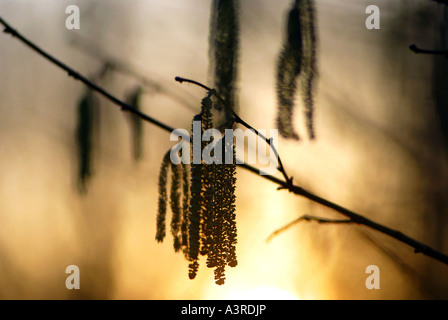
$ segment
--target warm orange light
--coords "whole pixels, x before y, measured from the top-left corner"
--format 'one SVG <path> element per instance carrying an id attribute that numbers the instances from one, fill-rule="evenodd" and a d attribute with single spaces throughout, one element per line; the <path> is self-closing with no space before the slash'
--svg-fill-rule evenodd
<path id="1" fill-rule="evenodd" d="M 292 293 L 275 287 L 266 286 L 264 287 L 260 287 L 239 292 L 229 295 L 228 299 L 231 300 L 298 300 L 298 297 Z"/>

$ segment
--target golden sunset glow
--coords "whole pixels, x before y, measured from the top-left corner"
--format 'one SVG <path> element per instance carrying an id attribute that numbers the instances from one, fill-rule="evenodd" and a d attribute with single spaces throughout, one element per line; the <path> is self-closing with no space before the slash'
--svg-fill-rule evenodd
<path id="1" fill-rule="evenodd" d="M 231 300 L 298 300 L 299 298 L 293 294 L 289 292 L 273 287 L 261 287 L 239 292 L 225 298 Z"/>

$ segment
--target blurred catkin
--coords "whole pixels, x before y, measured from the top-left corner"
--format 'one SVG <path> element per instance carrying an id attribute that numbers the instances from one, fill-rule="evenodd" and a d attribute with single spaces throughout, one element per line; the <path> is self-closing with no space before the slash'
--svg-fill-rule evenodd
<path id="1" fill-rule="evenodd" d="M 277 65 L 277 77 L 276 81 L 278 106 L 277 125 L 280 133 L 284 138 L 295 139 L 299 139 L 299 136 L 294 129 L 293 120 L 293 114 L 295 107 L 295 98 L 299 82 L 302 100 L 305 108 L 306 122 L 309 137 L 312 139 L 315 137 L 314 124 L 314 101 L 315 81 L 318 73 L 317 66 L 317 45 L 316 24 L 314 0 L 295 0 L 289 12 L 288 18 L 286 39 L 282 50 L 280 53 Z"/>
<path id="2" fill-rule="evenodd" d="M 318 74 L 317 61 L 317 44 L 316 17 L 314 0 L 303 0 L 303 12 L 304 12 L 302 20 L 304 33 L 302 67 L 302 75 L 300 84 L 302 88 L 301 92 L 302 94 L 302 100 L 305 107 L 305 112 L 307 124 L 308 134 L 311 140 L 315 138 L 314 117 L 314 93 L 316 86 L 315 82 Z"/>
<path id="3" fill-rule="evenodd" d="M 141 118 L 131 113 L 129 113 L 131 127 L 132 133 L 132 155 L 134 160 L 137 161 L 141 159 L 143 154 L 143 122 Z M 136 110 L 141 111 L 141 98 L 143 91 L 142 87 L 138 86 L 130 92 L 125 99 L 126 103 L 134 107 Z"/>
<path id="4" fill-rule="evenodd" d="M 226 101 L 226 105 L 230 110 L 226 110 L 226 116 L 225 121 L 229 122 L 232 117 L 231 110 L 235 111 L 238 109 L 237 102 L 237 88 L 236 83 L 238 72 L 239 34 L 239 4 L 237 0 L 213 0 L 211 10 L 209 41 L 209 60 L 215 88 L 221 97 Z"/>
<path id="5" fill-rule="evenodd" d="M 87 89 L 79 101 L 77 108 L 77 121 L 76 138 L 78 149 L 78 181 L 79 191 L 83 193 L 87 192 L 87 184 L 92 174 L 93 156 L 93 143 L 96 119 L 95 118 L 98 110 L 98 103 L 94 94 L 91 90 Z"/>

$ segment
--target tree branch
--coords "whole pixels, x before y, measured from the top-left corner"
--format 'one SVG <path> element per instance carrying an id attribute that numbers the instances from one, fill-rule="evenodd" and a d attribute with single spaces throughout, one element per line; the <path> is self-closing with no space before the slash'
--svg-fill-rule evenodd
<path id="1" fill-rule="evenodd" d="M 412 247 L 417 254 L 419 252 L 425 255 L 444 263 L 448 265 L 448 256 L 397 231 L 372 221 L 330 201 L 320 197 L 292 183 L 292 179 L 287 178 L 285 181 L 270 175 L 262 175 L 257 168 L 246 164 L 240 164 L 239 166 L 253 173 L 278 185 L 280 189 L 286 189 L 296 195 L 299 195 L 333 210 L 349 218 L 351 222 L 366 226 L 372 229 L 376 230 Z M 175 129 L 141 112 L 132 106 L 123 102 L 92 82 L 82 75 L 44 51 L 16 31 L 6 22 L 0 16 L 0 23 L 5 27 L 4 32 L 9 34 L 23 43 L 37 53 L 68 73 L 68 75 L 80 81 L 93 90 L 97 92 L 113 103 L 121 108 L 121 110 L 130 112 L 144 120 L 166 131 L 171 132 L 175 131 Z M 213 90 L 197 82 L 191 81 L 209 91 Z M 175 78 L 178 81 L 184 78 Z"/>
<path id="2" fill-rule="evenodd" d="M 448 5 L 448 0 L 430 0 L 432 1 L 443 4 Z"/>
<path id="3" fill-rule="evenodd" d="M 418 47 L 414 44 L 411 44 L 409 47 L 410 50 L 417 54 L 424 54 L 439 55 L 443 55 L 448 56 L 448 51 L 444 50 L 432 50 L 422 49 Z"/>
<path id="4" fill-rule="evenodd" d="M 140 82 L 147 90 L 163 94 L 189 109 L 194 111 L 196 110 L 195 106 L 191 103 L 186 102 L 184 97 L 170 89 L 169 87 L 153 79 L 147 77 L 137 68 L 131 65 L 106 54 L 97 46 L 78 36 L 71 39 L 70 43 L 88 55 L 100 60 L 107 65 L 108 68 L 134 78 Z M 195 97 L 192 94 L 190 101 Z"/>

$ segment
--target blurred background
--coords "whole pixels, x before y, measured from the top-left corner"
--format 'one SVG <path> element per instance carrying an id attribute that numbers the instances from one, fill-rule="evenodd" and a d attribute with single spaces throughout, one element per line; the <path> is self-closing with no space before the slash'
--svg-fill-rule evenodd
<path id="1" fill-rule="evenodd" d="M 0 299 L 254 299 L 427 299 L 448 298 L 448 266 L 413 252 L 411 248 L 377 232 L 353 225 L 322 225 L 312 222 L 297 225 L 266 243 L 267 237 L 276 229 L 306 213 L 335 219 L 341 216 L 310 201 L 276 189 L 276 185 L 240 168 L 237 173 L 238 267 L 227 269 L 225 286 L 214 285 L 213 274 L 202 259 L 197 279 L 189 280 L 186 260 L 172 250 L 171 234 L 162 245 L 154 240 L 158 197 L 157 182 L 162 155 L 173 145 L 167 132 L 146 123 L 143 129 L 143 153 L 140 162 L 133 159 L 129 117 L 100 96 L 93 150 L 92 175 L 85 194 L 79 192 L 76 134 L 78 105 L 85 92 L 84 86 L 7 34 L 0 35 Z M 316 97 L 316 140 L 287 141 L 280 138 L 279 150 L 286 169 L 299 185 L 320 196 L 448 253 L 448 160 L 447 93 L 448 61 L 444 56 L 416 55 L 408 49 L 411 42 L 428 49 L 447 49 L 447 7 L 428 0 L 317 0 L 320 75 Z M 173 77 L 182 76 L 209 84 L 208 57 L 209 0 L 40 0 L 0 0 L 0 16 L 32 41 L 86 76 L 98 75 L 107 59 L 117 60 L 152 81 L 141 101 L 142 111 L 176 128 L 188 128 L 205 92 L 194 86 L 176 83 Z M 272 129 L 276 118 L 275 67 L 282 43 L 290 0 L 240 0 L 241 45 L 239 79 L 239 115 L 257 129 Z M 141 82 L 136 76 L 111 70 L 97 82 L 120 99 Z M 381 30 L 367 30 L 365 8 L 374 3 L 381 9 Z M 81 290 L 66 290 L 66 267 L 73 264 L 79 266 Z M 66 30 L 66 6 L 77 5 L 80 9 L 80 30 Z M 365 268 L 373 264 L 380 268 L 380 290 L 367 290 Z M 306 138 L 302 111 L 298 107 L 295 120 L 297 131 Z"/>

